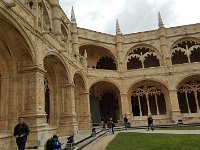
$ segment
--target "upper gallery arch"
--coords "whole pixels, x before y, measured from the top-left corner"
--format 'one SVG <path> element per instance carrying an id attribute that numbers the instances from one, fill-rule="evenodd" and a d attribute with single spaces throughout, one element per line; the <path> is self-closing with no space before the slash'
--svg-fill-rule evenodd
<path id="1" fill-rule="evenodd" d="M 192 37 L 184 37 L 186 38 L 182 38 L 173 43 L 173 45 L 171 47 L 171 57 L 172 65 L 176 64 L 191 63 L 196 62 L 200 62 L 200 40 L 196 38 Z"/>
<path id="2" fill-rule="evenodd" d="M 156 48 L 150 45 L 146 44 L 140 44 L 131 48 L 128 52 L 126 56 L 127 68 L 127 70 L 134 69 L 147 68 L 152 67 L 156 67 L 160 66 L 161 62 L 161 58 L 160 54 Z"/>
<path id="3" fill-rule="evenodd" d="M 88 68 L 102 69 L 113 70 L 117 70 L 116 63 L 116 59 L 114 55 L 106 48 L 102 46 L 91 45 L 87 44 L 88 45 L 83 45 L 79 47 L 79 52 L 81 56 L 83 56 L 87 55 L 87 60 Z"/>

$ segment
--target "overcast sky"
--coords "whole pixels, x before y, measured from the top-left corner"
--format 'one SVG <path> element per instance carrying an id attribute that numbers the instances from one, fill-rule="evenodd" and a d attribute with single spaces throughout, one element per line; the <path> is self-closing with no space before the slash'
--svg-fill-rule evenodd
<path id="1" fill-rule="evenodd" d="M 73 6 L 78 27 L 84 28 L 110 34 L 115 34 L 116 19 L 118 19 L 121 31 L 124 34 L 153 30 L 158 28 L 158 12 L 160 12 L 164 23 L 165 27 L 170 27 L 183 25 L 196 23 L 200 23 L 200 0 L 59 0 L 61 6 L 70 20 L 71 16 L 71 7 Z"/>

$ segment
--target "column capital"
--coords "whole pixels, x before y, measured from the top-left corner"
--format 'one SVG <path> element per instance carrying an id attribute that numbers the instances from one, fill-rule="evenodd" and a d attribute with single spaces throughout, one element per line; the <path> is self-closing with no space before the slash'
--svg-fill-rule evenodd
<path id="1" fill-rule="evenodd" d="M 36 65 L 31 65 L 33 66 L 28 66 L 24 67 L 18 71 L 23 73 L 27 72 L 32 72 L 32 71 L 36 72 L 40 72 L 44 74 L 47 72 L 43 67 Z"/>
<path id="2" fill-rule="evenodd" d="M 87 95 L 92 94 L 88 91 L 87 91 L 80 93 L 80 95 Z"/>
<path id="3" fill-rule="evenodd" d="M 128 93 L 124 92 L 122 93 L 121 91 L 120 95 L 128 95 Z"/>

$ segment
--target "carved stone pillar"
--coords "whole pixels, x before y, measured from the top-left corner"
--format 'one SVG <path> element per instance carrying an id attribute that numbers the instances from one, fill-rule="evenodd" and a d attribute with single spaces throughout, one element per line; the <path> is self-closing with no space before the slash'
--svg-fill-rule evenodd
<path id="1" fill-rule="evenodd" d="M 117 55 L 118 62 L 117 63 L 117 67 L 118 71 L 122 72 L 125 71 L 126 67 L 125 68 L 126 63 L 125 65 L 123 58 L 124 57 L 123 50 L 123 43 L 122 45 L 123 39 L 122 34 L 118 34 L 117 36 L 116 34 L 116 41 Z"/>
<path id="2" fill-rule="evenodd" d="M 68 113 L 71 119 L 70 118 L 71 124 L 71 134 L 76 134 L 78 133 L 78 129 L 77 116 L 75 109 L 75 94 L 74 96 L 75 92 L 75 85 L 73 84 L 69 84 L 67 85 L 67 89 L 69 96 L 69 104 L 68 106 L 70 107 L 67 107 L 69 111 L 69 113 Z"/>
<path id="3" fill-rule="evenodd" d="M 60 86 L 61 90 L 61 111 L 60 118 L 59 131 L 60 135 L 75 134 L 78 132 L 78 125 L 76 119 L 75 107 L 74 96 L 74 85 L 70 84 L 64 84 Z"/>
<path id="4" fill-rule="evenodd" d="M 171 106 L 171 113 L 172 121 L 175 122 L 176 122 L 180 119 L 182 119 L 181 116 L 181 114 L 179 106 L 178 98 L 177 91 L 175 90 L 169 90 L 169 94 Z"/>
<path id="5" fill-rule="evenodd" d="M 41 143 L 44 129 L 45 129 L 46 125 L 46 115 L 44 109 L 45 108 L 44 103 L 44 74 L 46 71 L 42 68 L 38 66 L 33 66 L 29 67 L 26 67 L 20 70 L 21 76 L 21 87 L 20 89 L 21 93 L 19 96 L 19 107 L 20 113 L 19 115 L 24 117 L 26 121 L 30 128 L 31 132 L 29 136 L 28 145 L 31 146 L 39 146 L 43 143 Z"/>
<path id="6" fill-rule="evenodd" d="M 80 94 L 80 97 L 81 105 L 79 109 L 81 109 L 80 120 L 79 119 L 80 129 L 90 129 L 91 127 L 91 120 L 90 105 L 89 92 L 84 92 Z"/>
<path id="7" fill-rule="evenodd" d="M 132 116 L 131 105 L 131 103 L 129 99 L 128 93 L 120 93 L 121 99 L 120 97 L 121 101 L 121 111 L 122 119 L 126 114 L 127 118 L 132 118 L 133 114 Z"/>
<path id="8" fill-rule="evenodd" d="M 72 39 L 72 50 L 73 56 L 77 58 L 78 61 L 80 61 L 79 49 L 78 40 L 78 33 L 77 24 L 76 23 L 72 23 L 71 25 Z"/>

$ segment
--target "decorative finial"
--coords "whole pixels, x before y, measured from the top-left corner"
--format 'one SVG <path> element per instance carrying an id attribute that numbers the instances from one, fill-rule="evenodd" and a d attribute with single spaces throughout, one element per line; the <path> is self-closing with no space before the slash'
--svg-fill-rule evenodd
<path id="1" fill-rule="evenodd" d="M 121 33 L 121 31 L 119 25 L 118 18 L 116 21 L 116 35 L 122 34 Z"/>
<path id="2" fill-rule="evenodd" d="M 164 27 L 164 26 L 161 16 L 160 12 L 158 12 L 158 22 L 159 28 Z"/>
<path id="3" fill-rule="evenodd" d="M 76 23 L 76 20 L 74 10 L 72 5 L 71 14 L 71 21 L 72 23 Z"/>

